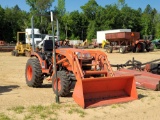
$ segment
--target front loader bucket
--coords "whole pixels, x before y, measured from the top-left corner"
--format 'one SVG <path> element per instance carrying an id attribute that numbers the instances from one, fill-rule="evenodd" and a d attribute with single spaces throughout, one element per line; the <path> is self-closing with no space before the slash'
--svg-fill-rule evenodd
<path id="1" fill-rule="evenodd" d="M 75 86 L 73 94 L 73 98 L 77 104 L 78 103 L 81 107 L 85 108 L 101 106 L 106 105 L 118 103 L 126 102 L 134 100 L 138 98 L 137 95 L 135 81 L 133 76 L 125 76 L 121 77 L 113 77 L 89 78 L 84 78 L 82 81 L 78 80 Z"/>

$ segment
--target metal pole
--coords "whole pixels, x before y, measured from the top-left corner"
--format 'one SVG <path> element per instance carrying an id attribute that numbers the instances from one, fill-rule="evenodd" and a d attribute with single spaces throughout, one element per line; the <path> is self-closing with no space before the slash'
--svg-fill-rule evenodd
<path id="1" fill-rule="evenodd" d="M 52 55 L 54 59 L 52 60 L 54 60 L 53 63 L 53 70 L 55 78 L 54 76 L 54 78 L 56 81 L 56 96 L 55 100 L 56 98 L 56 103 L 59 103 L 59 99 L 58 90 L 58 84 L 57 75 L 56 62 L 56 58 L 55 45 L 54 31 L 54 25 L 53 18 L 53 14 L 51 11 L 51 19 L 52 27 L 52 31 L 53 39 L 52 37 L 53 43 L 53 54 Z M 54 84 L 52 79 L 52 86 Z"/>
<path id="2" fill-rule="evenodd" d="M 31 20 L 32 32 L 32 48 L 34 52 L 35 50 L 35 46 L 34 42 L 35 44 L 34 39 L 34 16 L 32 16 Z"/>
<path id="3" fill-rule="evenodd" d="M 59 34 L 60 34 L 59 31 L 59 24 L 58 19 L 56 19 L 57 25 L 57 38 L 58 46 L 60 46 L 59 39 L 60 39 Z"/>

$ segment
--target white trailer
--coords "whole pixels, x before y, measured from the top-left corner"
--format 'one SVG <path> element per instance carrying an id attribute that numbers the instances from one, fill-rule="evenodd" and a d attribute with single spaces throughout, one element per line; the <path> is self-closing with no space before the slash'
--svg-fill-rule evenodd
<path id="1" fill-rule="evenodd" d="M 38 45 L 38 42 L 39 44 L 42 40 L 42 37 L 40 32 L 39 29 L 35 28 L 34 31 L 34 41 L 35 43 L 33 44 Z M 30 43 L 32 46 L 32 28 L 28 28 L 26 29 L 25 30 L 26 34 L 27 32 L 26 37 L 26 43 Z M 28 35 L 27 36 L 27 34 L 28 34 Z"/>
<path id="2" fill-rule="evenodd" d="M 98 44 L 102 44 L 102 41 L 105 40 L 105 34 L 109 33 L 113 33 L 124 32 L 131 32 L 131 29 L 114 29 L 116 30 L 111 30 L 101 31 L 97 31 L 97 42 Z"/>

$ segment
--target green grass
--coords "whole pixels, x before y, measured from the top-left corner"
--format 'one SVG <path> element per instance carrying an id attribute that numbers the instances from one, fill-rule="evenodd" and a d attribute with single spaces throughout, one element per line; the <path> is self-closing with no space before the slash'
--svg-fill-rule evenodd
<path id="1" fill-rule="evenodd" d="M 0 113 L 0 120 L 12 120 L 10 118 L 3 113 Z"/>
<path id="2" fill-rule="evenodd" d="M 85 111 L 78 108 L 69 108 L 71 109 L 67 112 L 70 114 L 76 113 L 81 115 L 79 116 L 82 117 L 86 117 L 84 116 L 88 113 L 84 112 Z"/>
<path id="3" fill-rule="evenodd" d="M 34 120 L 34 115 L 28 114 L 30 115 L 25 115 L 24 120 Z"/>
<path id="4" fill-rule="evenodd" d="M 43 112 L 47 109 L 49 108 L 46 106 L 38 105 L 36 106 L 32 106 L 28 109 L 28 113 L 29 112 L 33 114 L 38 114 Z"/>
<path id="5" fill-rule="evenodd" d="M 118 107 L 114 104 L 110 107 L 112 108 L 116 108 Z"/>
<path id="6" fill-rule="evenodd" d="M 53 103 L 52 105 L 51 103 L 51 108 L 54 109 L 58 109 L 62 108 L 62 105 L 61 104 L 57 104 Z"/>
<path id="7" fill-rule="evenodd" d="M 26 107 L 21 106 L 17 106 L 15 107 L 10 108 L 7 110 L 12 110 L 17 113 L 19 114 L 23 113 L 23 112 L 25 108 Z"/>
<path id="8" fill-rule="evenodd" d="M 151 97 L 151 100 L 154 100 L 155 98 L 156 97 Z"/>
<path id="9" fill-rule="evenodd" d="M 63 111 L 69 114 L 78 114 L 80 118 L 81 116 L 83 119 L 87 113 L 81 108 L 77 105 L 73 104 L 69 105 L 71 104 L 58 104 L 54 103 L 52 104 L 47 106 L 41 105 L 35 105 L 28 107 L 18 106 L 7 109 L 7 110 L 12 111 L 15 113 L 9 117 L 12 117 L 13 119 L 15 114 L 15 117 L 19 114 L 23 114 L 23 120 L 34 120 L 36 118 L 42 120 L 46 119 L 51 120 L 58 120 L 58 116 L 60 111 L 59 110 Z M 0 114 L 0 120 L 9 120 L 11 119 L 7 116 L 3 115 L 5 114 Z"/>

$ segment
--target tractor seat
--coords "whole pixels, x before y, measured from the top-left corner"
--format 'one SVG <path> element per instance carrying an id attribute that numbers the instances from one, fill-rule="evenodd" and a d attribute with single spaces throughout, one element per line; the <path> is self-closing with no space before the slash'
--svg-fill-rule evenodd
<path id="1" fill-rule="evenodd" d="M 53 50 L 53 41 L 51 40 L 44 40 L 43 43 L 43 48 L 44 52 L 52 52 Z"/>

